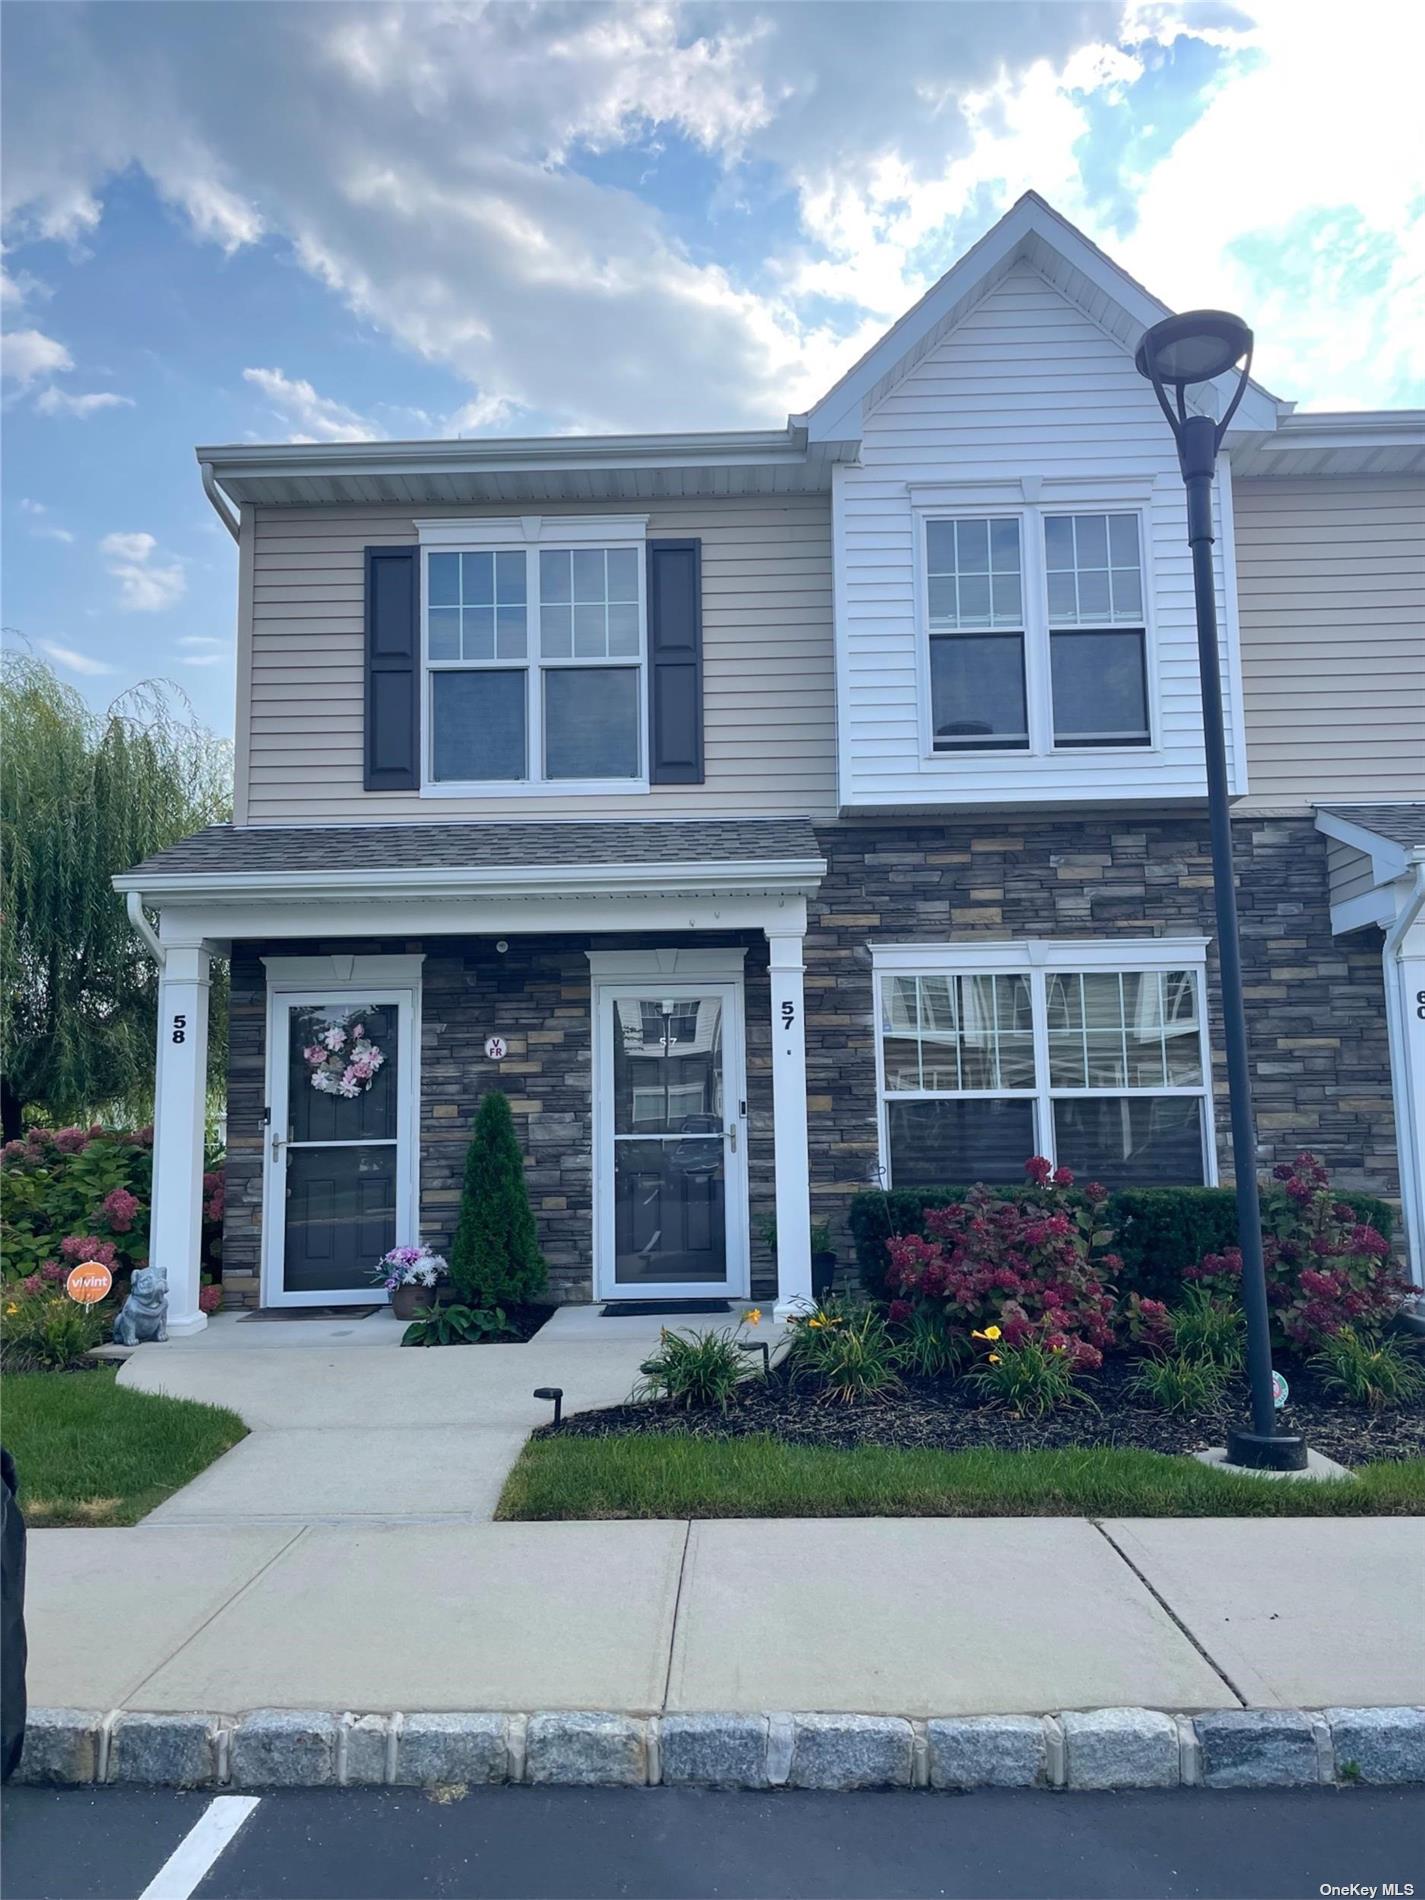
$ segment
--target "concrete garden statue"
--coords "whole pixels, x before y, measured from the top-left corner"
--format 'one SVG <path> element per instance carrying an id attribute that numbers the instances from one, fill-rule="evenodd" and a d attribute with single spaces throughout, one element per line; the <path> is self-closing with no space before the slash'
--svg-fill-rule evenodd
<path id="1" fill-rule="evenodd" d="M 129 1294 L 114 1321 L 113 1342 L 119 1345 L 132 1346 L 145 1341 L 167 1341 L 166 1323 L 168 1298 L 166 1269 L 144 1267 L 135 1269 L 131 1277 Z"/>

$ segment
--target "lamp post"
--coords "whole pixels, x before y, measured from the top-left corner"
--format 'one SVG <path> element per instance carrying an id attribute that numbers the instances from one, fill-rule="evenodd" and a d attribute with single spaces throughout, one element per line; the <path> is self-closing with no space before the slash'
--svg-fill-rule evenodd
<path id="1" fill-rule="evenodd" d="M 1262 1470 L 1301 1470 L 1308 1464 L 1304 1439 L 1277 1431 L 1267 1303 L 1229 805 L 1213 562 L 1212 484 L 1218 450 L 1247 386 L 1253 346 L 1253 333 L 1241 318 L 1224 312 L 1197 311 L 1166 319 L 1146 330 L 1135 355 L 1137 371 L 1150 381 L 1175 439 L 1187 498 L 1188 538 L 1192 554 L 1217 933 L 1230 1104 L 1230 1117 L 1251 1404 L 1251 1429 L 1228 1431 L 1227 1462 Z M 1220 421 L 1187 411 L 1186 388 L 1221 377 L 1240 363 L 1238 385 Z"/>

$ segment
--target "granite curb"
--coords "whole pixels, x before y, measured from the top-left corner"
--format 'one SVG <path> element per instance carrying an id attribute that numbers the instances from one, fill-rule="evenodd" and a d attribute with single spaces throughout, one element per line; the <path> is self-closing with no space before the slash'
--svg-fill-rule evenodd
<path id="1" fill-rule="evenodd" d="M 1191 1715 L 1137 1708 L 916 1719 L 846 1713 L 677 1713 L 643 1716 L 604 1711 L 366 1713 L 259 1709 L 241 1715 L 42 1709 L 32 1710 L 17 1781 L 54 1785 L 112 1784 L 219 1788 L 528 1783 L 545 1785 L 856 1789 L 893 1787 L 1097 1789 L 1425 1784 L 1425 1706 L 1214 1711 Z"/>

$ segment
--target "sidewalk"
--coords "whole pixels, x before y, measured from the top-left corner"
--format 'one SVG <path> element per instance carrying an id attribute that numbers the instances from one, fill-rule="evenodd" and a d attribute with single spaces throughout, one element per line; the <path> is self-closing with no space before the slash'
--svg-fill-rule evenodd
<path id="1" fill-rule="evenodd" d="M 1270 1520 L 853 1519 L 559 1524 L 460 1523 L 227 1528 L 149 1523 L 125 1530 L 38 1530 L 29 1541 L 30 1698 L 36 1706 L 238 1713 L 255 1708 L 386 1710 L 839 1711 L 912 1717 L 1133 1705 L 1164 1710 L 1425 1703 L 1425 1637 L 1420 1609 L 1425 1520 L 1411 1519 Z"/>

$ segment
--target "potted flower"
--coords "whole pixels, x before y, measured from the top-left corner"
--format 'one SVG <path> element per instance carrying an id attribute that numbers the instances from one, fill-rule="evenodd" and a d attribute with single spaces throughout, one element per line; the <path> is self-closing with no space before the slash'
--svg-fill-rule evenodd
<path id="1" fill-rule="evenodd" d="M 829 1296 L 833 1288 L 837 1266 L 837 1257 L 832 1247 L 830 1224 L 824 1221 L 813 1221 L 810 1227 L 810 1243 L 813 1297 L 819 1304 Z M 763 1224 L 763 1232 L 769 1249 L 775 1258 L 777 1250 L 777 1229 L 775 1217 L 768 1217 Z"/>
<path id="2" fill-rule="evenodd" d="M 407 1322 L 413 1319 L 418 1309 L 435 1304 L 435 1288 L 445 1279 L 448 1270 L 446 1260 L 424 1245 L 392 1248 L 376 1267 L 373 1277 L 387 1291 L 395 1318 Z"/>

